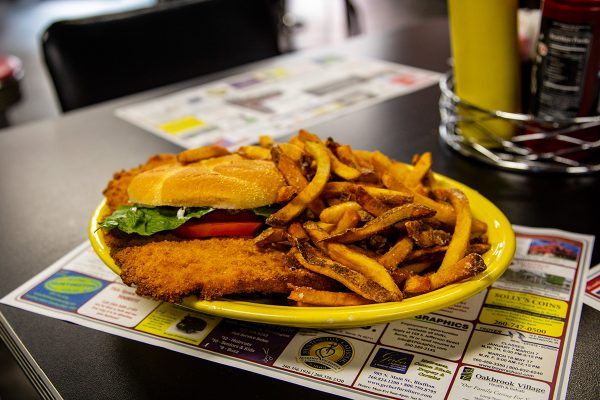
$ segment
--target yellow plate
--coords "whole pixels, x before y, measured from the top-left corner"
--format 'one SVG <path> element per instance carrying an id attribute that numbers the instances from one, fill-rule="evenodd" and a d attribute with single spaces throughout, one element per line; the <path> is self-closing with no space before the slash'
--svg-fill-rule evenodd
<path id="1" fill-rule="evenodd" d="M 341 307 L 298 307 L 274 305 L 244 301 L 224 299 L 210 301 L 200 300 L 193 296 L 184 299 L 183 305 L 201 312 L 228 318 L 262 323 L 301 327 L 319 327 L 333 328 L 366 326 L 410 317 L 435 311 L 453 305 L 478 293 L 490 285 L 503 274 L 510 264 L 515 251 L 515 236 L 510 223 L 502 212 L 491 202 L 474 190 L 449 178 L 436 175 L 438 184 L 460 188 L 469 199 L 474 217 L 486 222 L 488 226 L 488 235 L 491 248 L 483 257 L 488 267 L 484 272 L 468 280 L 447 286 L 432 292 L 397 302 Z M 104 200 L 94 211 L 89 224 L 89 237 L 93 248 L 105 264 L 116 273 L 120 275 L 120 268 L 115 264 L 105 243 L 102 230 L 98 228 L 97 220 L 109 212 Z"/>

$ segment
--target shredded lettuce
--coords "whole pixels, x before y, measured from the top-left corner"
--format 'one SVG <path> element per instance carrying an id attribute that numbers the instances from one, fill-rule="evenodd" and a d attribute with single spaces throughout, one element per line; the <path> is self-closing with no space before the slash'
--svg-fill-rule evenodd
<path id="1" fill-rule="evenodd" d="M 211 212 L 215 208 L 205 207 L 195 207 L 191 208 L 183 207 L 179 208 L 175 207 L 145 207 L 136 205 L 132 206 L 121 206 L 98 225 L 106 231 L 116 228 L 128 234 L 135 233 L 144 236 L 149 236 L 158 232 L 176 229 L 192 218 L 199 218 Z M 278 210 L 272 206 L 266 206 L 253 209 L 252 211 L 257 215 L 267 217 Z"/>

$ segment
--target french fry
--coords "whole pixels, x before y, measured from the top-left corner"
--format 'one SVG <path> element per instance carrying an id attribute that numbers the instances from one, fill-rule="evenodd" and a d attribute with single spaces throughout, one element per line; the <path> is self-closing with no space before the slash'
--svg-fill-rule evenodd
<path id="1" fill-rule="evenodd" d="M 413 168 L 406 175 L 404 182 L 406 186 L 413 188 L 417 187 L 425 177 L 431 168 L 432 162 L 431 152 L 426 152 L 419 156 Z"/>
<path id="2" fill-rule="evenodd" d="M 177 156 L 178 161 L 183 164 L 187 164 L 199 161 L 210 158 L 223 156 L 231 153 L 225 148 L 221 146 L 211 145 L 197 148 L 189 149 L 179 153 Z"/>
<path id="3" fill-rule="evenodd" d="M 319 218 L 322 221 L 333 224 L 337 224 L 347 210 L 353 210 L 358 211 L 362 209 L 361 205 L 356 202 L 352 201 L 344 202 L 326 208 L 320 213 Z"/>
<path id="4" fill-rule="evenodd" d="M 422 195 L 409 188 L 402 182 L 395 177 L 388 173 L 384 173 L 382 176 L 382 180 L 385 186 L 392 190 L 394 190 L 407 196 L 412 196 L 415 203 L 424 205 L 435 210 L 437 219 L 446 224 L 453 226 L 455 222 L 455 216 L 454 211 L 450 205 L 436 201 L 428 197 Z"/>
<path id="5" fill-rule="evenodd" d="M 334 260 L 360 273 L 376 282 L 391 293 L 398 302 L 402 299 L 402 294 L 398 287 L 393 280 L 385 267 L 373 259 L 367 256 L 354 251 L 342 244 L 334 243 L 326 244 L 327 254 Z"/>
<path id="6" fill-rule="evenodd" d="M 297 241 L 299 240 L 303 241 L 308 239 L 308 235 L 302 226 L 302 224 L 298 222 L 294 222 L 289 225 L 289 226 L 287 230 L 288 234 L 295 240 Z"/>
<path id="7" fill-rule="evenodd" d="M 404 283 L 404 287 L 403 291 L 405 295 L 410 296 L 414 296 L 426 293 L 432 290 L 431 286 L 431 282 L 427 276 L 423 276 L 415 274 L 409 276 Z"/>
<path id="8" fill-rule="evenodd" d="M 284 154 L 285 154 L 293 160 L 297 162 L 300 162 L 304 154 L 303 147 L 300 147 L 296 145 L 289 143 L 281 143 L 276 145 L 279 147 Z"/>
<path id="9" fill-rule="evenodd" d="M 397 268 L 395 268 L 390 271 L 390 274 L 395 283 L 400 287 L 403 286 L 404 282 L 413 274 Z"/>
<path id="10" fill-rule="evenodd" d="M 347 145 L 340 145 L 335 148 L 335 153 L 338 158 L 344 163 L 349 166 L 358 170 L 362 168 L 359 158 L 357 156 L 352 150 L 350 146 L 346 144 Z"/>
<path id="11" fill-rule="evenodd" d="M 291 138 L 289 142 L 290 144 L 295 146 L 304 151 L 304 142 L 297 136 L 295 136 Z"/>
<path id="12" fill-rule="evenodd" d="M 322 143 L 321 139 L 316 135 L 309 132 L 303 129 L 300 129 L 298 134 L 297 136 L 300 141 L 304 143 L 308 141 L 313 142 Z"/>
<path id="13" fill-rule="evenodd" d="M 475 253 L 471 253 L 461 259 L 450 267 L 443 270 L 438 269 L 438 271 L 430 275 L 425 276 L 417 275 L 412 275 L 405 280 L 404 293 L 409 296 L 413 296 L 425 293 L 458 282 L 476 275 L 486 269 L 485 263 L 480 255 Z"/>
<path id="14" fill-rule="evenodd" d="M 432 246 L 434 247 L 414 249 L 411 253 L 408 254 L 404 261 L 404 262 L 409 263 L 421 262 L 426 261 L 441 261 L 444 255 L 447 250 L 448 246 Z"/>
<path id="15" fill-rule="evenodd" d="M 316 173 L 312 180 L 295 198 L 278 211 L 267 218 L 267 224 L 274 226 L 283 226 L 304 211 L 309 204 L 316 200 L 323 190 L 329 178 L 331 165 L 329 156 L 323 144 L 315 142 L 305 142 L 306 149 L 317 162 Z"/>
<path id="16" fill-rule="evenodd" d="M 271 149 L 272 160 L 274 160 L 279 170 L 282 174 L 289 185 L 293 186 L 299 192 L 305 188 L 308 182 L 302 171 L 298 163 L 286 154 L 285 154 L 280 146 L 276 146 Z"/>
<path id="17" fill-rule="evenodd" d="M 319 221 L 315 223 L 318 227 L 319 228 L 328 234 L 329 234 L 334 231 L 337 225 L 335 224 L 328 223 L 321 221 Z"/>
<path id="18" fill-rule="evenodd" d="M 269 245 L 287 240 L 287 233 L 285 229 L 279 228 L 269 227 L 262 232 L 258 236 L 254 238 L 254 242 L 257 246 L 264 247 Z"/>
<path id="19" fill-rule="evenodd" d="M 367 299 L 377 302 L 397 301 L 401 299 L 401 294 L 398 289 L 399 296 L 390 292 L 373 280 L 358 272 L 328 258 L 315 248 L 306 243 L 300 243 L 297 247 L 299 251 L 293 252 L 294 258 L 304 267 L 312 271 L 329 277 L 339 282 L 349 289 Z"/>
<path id="20" fill-rule="evenodd" d="M 285 154 L 280 146 L 276 146 L 271 149 L 272 157 L 287 183 L 294 188 L 295 193 L 299 193 L 305 189 L 308 184 L 308 181 L 304 175 L 298 163 L 286 154 Z M 323 202 L 320 198 L 317 198 L 312 202 L 308 206 L 315 215 L 319 215 L 325 206 Z"/>
<path id="21" fill-rule="evenodd" d="M 432 266 L 436 263 L 428 261 L 430 262 L 425 261 L 427 262 L 422 262 L 404 265 L 400 267 L 397 268 L 398 271 L 401 271 L 405 273 L 412 274 L 419 274 L 428 269 L 432 267 Z"/>
<path id="22" fill-rule="evenodd" d="M 373 169 L 374 171 L 374 167 L 372 163 L 372 158 L 373 152 L 364 150 L 353 150 L 351 151 L 355 154 L 360 166 L 367 169 Z"/>
<path id="23" fill-rule="evenodd" d="M 333 235 L 340 234 L 351 229 L 356 227 L 361 220 L 360 214 L 357 210 L 349 209 L 344 212 L 342 216 L 337 223 L 335 229 L 330 233 Z"/>
<path id="24" fill-rule="evenodd" d="M 296 189 L 291 186 L 282 186 L 278 191 L 276 199 L 276 203 L 281 203 L 288 202 L 293 198 L 296 193 Z"/>
<path id="25" fill-rule="evenodd" d="M 252 159 L 263 160 L 267 160 L 271 159 L 271 150 L 268 148 L 256 146 L 241 146 L 237 153 L 247 158 Z"/>
<path id="26" fill-rule="evenodd" d="M 460 190 L 453 188 L 444 190 L 444 194 L 453 206 L 456 216 L 456 220 L 452 237 L 440 266 L 437 272 L 442 272 L 446 269 L 452 266 L 465 256 L 469 243 L 472 221 L 469 203 L 467 197 Z"/>
<path id="27" fill-rule="evenodd" d="M 405 237 L 397 241 L 385 254 L 381 256 L 378 260 L 386 269 L 391 270 L 395 269 L 408 255 L 412 251 L 413 247 L 413 241 L 409 237 Z"/>
<path id="28" fill-rule="evenodd" d="M 272 137 L 267 135 L 262 135 L 260 136 L 259 137 L 259 145 L 260 147 L 269 149 L 275 145 L 274 141 Z"/>
<path id="29" fill-rule="evenodd" d="M 392 161 L 388 157 L 379 151 L 375 151 L 371 153 L 370 160 L 377 174 L 381 177 L 385 173 L 389 173 L 390 167 L 391 169 Z"/>
<path id="30" fill-rule="evenodd" d="M 362 172 L 341 162 L 330 149 L 326 149 L 331 160 L 331 168 L 334 174 L 346 180 L 351 181 L 356 179 L 360 177 Z"/>
<path id="31" fill-rule="evenodd" d="M 419 247 L 423 248 L 448 245 L 450 241 L 451 235 L 450 233 L 440 229 L 435 229 L 422 221 L 424 220 L 420 220 L 418 221 L 407 221 L 405 224 L 406 231 L 409 236 Z"/>
<path id="32" fill-rule="evenodd" d="M 352 250 L 356 252 L 367 256 L 373 259 L 378 260 L 379 254 L 375 251 L 371 249 L 367 249 L 367 248 L 352 244 L 348 244 L 347 247 Z"/>
<path id="33" fill-rule="evenodd" d="M 441 261 L 445 254 L 448 249 L 448 246 L 436 246 L 432 247 L 413 250 L 407 257 L 404 262 L 408 262 L 437 261 Z M 481 255 L 489 250 L 491 246 L 486 243 L 473 243 L 475 244 L 470 244 L 467 250 L 467 253 L 476 253 Z"/>
<path id="34" fill-rule="evenodd" d="M 411 203 L 398 207 L 393 208 L 376 218 L 370 221 L 360 228 L 349 229 L 343 233 L 330 236 L 324 240 L 329 242 L 342 243 L 350 243 L 365 239 L 372 236 L 377 233 L 398 223 L 404 221 L 432 217 L 436 212 L 427 207 Z"/>
<path id="35" fill-rule="evenodd" d="M 364 187 L 358 186 L 354 191 L 354 195 L 358 204 L 364 209 L 371 214 L 376 217 L 380 216 L 389 210 L 391 207 L 387 205 L 380 200 L 371 195 Z"/>
<path id="36" fill-rule="evenodd" d="M 326 306 L 331 307 L 348 306 L 352 306 L 368 304 L 372 304 L 373 302 L 353 292 L 336 292 L 316 290 L 309 287 L 293 287 L 293 288 L 288 297 L 289 300 L 300 302 L 304 306 Z"/>
<path id="37" fill-rule="evenodd" d="M 405 165 L 391 160 L 381 152 L 375 151 L 372 156 L 371 161 L 376 171 L 381 178 L 385 174 L 389 174 L 399 181 L 403 182 L 405 178 L 409 173 L 410 171 L 409 167 Z"/>
<path id="38" fill-rule="evenodd" d="M 476 275 L 486 269 L 485 263 L 482 257 L 476 253 L 470 253 L 452 265 L 443 269 L 440 267 L 437 272 L 429 276 L 431 284 L 432 290 L 434 290 L 450 284 L 458 282 Z"/>
<path id="39" fill-rule="evenodd" d="M 345 196 L 352 197 L 358 187 L 361 187 L 374 197 L 388 204 L 397 205 L 405 204 L 413 201 L 413 196 L 399 191 L 376 187 L 362 184 L 347 182 L 330 182 L 326 184 L 322 194 L 326 198 Z"/>

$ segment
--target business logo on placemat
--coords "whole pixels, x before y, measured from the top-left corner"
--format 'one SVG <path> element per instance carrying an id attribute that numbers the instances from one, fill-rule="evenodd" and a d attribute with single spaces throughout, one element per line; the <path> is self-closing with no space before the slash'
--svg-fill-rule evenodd
<path id="1" fill-rule="evenodd" d="M 377 352 L 370 365 L 373 367 L 393 372 L 404 374 L 407 372 L 408 368 L 412 362 L 414 355 L 388 349 L 380 348 Z"/>
<path id="2" fill-rule="evenodd" d="M 315 369 L 324 370 L 330 370 L 337 371 L 342 369 L 353 358 L 354 350 L 351 344 L 343 338 L 335 337 L 319 337 L 310 340 L 301 346 L 298 357 L 298 360 L 307 366 Z"/>
<path id="3" fill-rule="evenodd" d="M 94 296 L 104 289 L 109 283 L 106 281 L 72 271 L 62 270 L 57 272 L 21 296 L 23 299 L 62 310 L 70 311 L 74 312 Z"/>
<path id="4" fill-rule="evenodd" d="M 463 370 L 460 375 L 460 379 L 463 380 L 469 381 L 471 380 L 473 376 L 474 368 L 468 367 L 464 367 Z"/>

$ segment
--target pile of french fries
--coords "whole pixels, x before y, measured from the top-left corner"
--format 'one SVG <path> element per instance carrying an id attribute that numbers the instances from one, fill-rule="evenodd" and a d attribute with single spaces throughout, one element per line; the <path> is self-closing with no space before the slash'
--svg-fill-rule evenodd
<path id="1" fill-rule="evenodd" d="M 405 298 L 426 293 L 471 277 L 485 270 L 486 266 L 481 255 L 489 250 L 486 224 L 472 217 L 467 197 L 457 188 L 436 188 L 435 177 L 431 170 L 432 161 L 430 152 L 414 156 L 411 166 L 394 161 L 378 151 L 373 152 L 354 150 L 348 145 L 342 145 L 330 139 L 324 141 L 312 133 L 302 130 L 287 143 L 276 143 L 268 136 L 261 137 L 258 146 L 242 146 L 237 153 L 247 158 L 273 160 L 288 184 L 279 191 L 279 202 L 285 205 L 265 220 L 269 227 L 254 239 L 258 246 L 279 248 L 289 253 L 289 262 L 338 281 L 343 289 L 338 292 L 320 291 L 312 288 L 291 286 L 288 299 L 298 306 L 343 306 L 400 301 Z"/>

